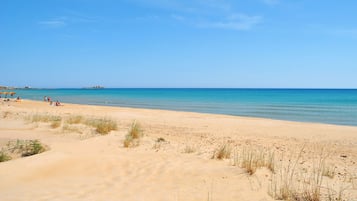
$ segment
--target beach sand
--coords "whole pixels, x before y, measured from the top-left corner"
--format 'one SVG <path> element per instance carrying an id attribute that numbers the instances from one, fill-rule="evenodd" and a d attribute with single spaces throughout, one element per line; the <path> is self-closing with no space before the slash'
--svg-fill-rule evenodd
<path id="1" fill-rule="evenodd" d="M 34 156 L 23 157 L 0 163 L 0 201 L 31 200 L 106 200 L 137 201 L 141 200 L 156 201 L 228 201 L 232 200 L 263 201 L 274 200 L 273 186 L 280 186 L 277 178 L 288 177 L 289 171 L 283 171 L 289 166 L 294 175 L 291 180 L 295 183 L 288 188 L 302 194 L 313 185 L 315 173 L 323 162 L 325 169 L 330 169 L 329 177 L 326 172 L 320 177 L 324 180 L 318 184 L 322 200 L 341 195 L 346 200 L 357 201 L 357 127 L 295 122 L 256 118 L 159 110 L 65 104 L 59 107 L 51 106 L 45 102 L 23 100 L 19 102 L 0 103 L 0 146 L 5 147 L 9 140 L 38 140 L 50 149 Z M 119 128 L 106 135 L 97 134 L 93 128 L 83 125 L 71 125 L 73 129 L 65 129 L 65 119 L 76 114 L 87 118 L 105 118 L 114 120 Z M 263 165 L 251 176 L 238 161 L 243 161 L 249 151 L 271 156 L 274 152 L 274 171 Z M 140 123 L 144 135 L 137 147 L 125 148 L 123 142 L 133 121 Z M 49 123 L 33 123 L 27 119 L 36 114 L 62 116 L 62 124 L 57 128 L 52 128 Z M 211 158 L 224 145 L 230 149 L 230 157 L 221 160 Z M 158 143 L 158 138 L 165 139 Z"/>

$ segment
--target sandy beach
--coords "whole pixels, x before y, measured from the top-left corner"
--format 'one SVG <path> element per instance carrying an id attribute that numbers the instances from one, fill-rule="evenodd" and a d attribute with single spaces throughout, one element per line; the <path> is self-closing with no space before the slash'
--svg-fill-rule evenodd
<path id="1" fill-rule="evenodd" d="M 297 197 L 304 194 L 313 193 L 317 190 L 321 200 L 336 199 L 357 201 L 357 127 L 283 121 L 277 120 L 184 112 L 99 106 L 79 105 L 64 103 L 64 106 L 51 106 L 46 102 L 23 100 L 19 102 L 12 101 L 0 103 L 0 146 L 5 148 L 10 141 L 21 140 L 38 140 L 48 148 L 45 152 L 31 156 L 18 158 L 0 163 L 0 201 L 31 200 L 106 200 L 137 201 L 141 200 L 164 201 L 222 201 L 239 200 L 256 201 L 286 199 L 280 189 L 286 189 Z M 73 116 L 80 116 L 87 119 L 109 119 L 117 123 L 117 128 L 105 135 L 100 134 L 92 127 L 82 124 L 67 124 L 65 120 Z M 137 145 L 129 148 L 122 145 L 134 120 L 140 125 L 143 135 Z M 59 125 L 55 127 L 48 122 L 35 122 L 28 120 L 35 115 L 45 115 L 61 117 Z M 257 160 L 264 162 L 253 162 L 256 167 L 251 174 L 245 163 Z M 228 156 L 221 159 L 217 155 L 223 146 Z"/>

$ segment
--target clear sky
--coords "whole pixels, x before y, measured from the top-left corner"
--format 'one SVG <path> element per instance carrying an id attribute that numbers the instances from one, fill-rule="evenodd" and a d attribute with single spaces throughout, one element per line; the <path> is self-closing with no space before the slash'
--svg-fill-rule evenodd
<path id="1" fill-rule="evenodd" d="M 86 87 L 96 85 L 102 85 L 106 87 L 228 87 L 327 88 L 357 88 L 357 0 L 351 0 L 123 0 L 0 0 L 0 85 L 24 87 L 28 85 L 34 87 Z"/>

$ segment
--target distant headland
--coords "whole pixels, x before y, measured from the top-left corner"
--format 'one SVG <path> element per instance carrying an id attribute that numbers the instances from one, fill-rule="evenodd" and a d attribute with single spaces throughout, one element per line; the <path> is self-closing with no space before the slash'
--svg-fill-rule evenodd
<path id="1" fill-rule="evenodd" d="M 95 85 L 97 86 L 88 87 L 84 87 L 84 89 L 104 89 L 104 87 L 99 85 Z"/>
<path id="2" fill-rule="evenodd" d="M 10 86 L 12 87 L 6 86 L 0 86 L 0 90 L 7 90 L 22 89 L 33 89 L 29 86 L 21 87 L 14 87 Z"/>

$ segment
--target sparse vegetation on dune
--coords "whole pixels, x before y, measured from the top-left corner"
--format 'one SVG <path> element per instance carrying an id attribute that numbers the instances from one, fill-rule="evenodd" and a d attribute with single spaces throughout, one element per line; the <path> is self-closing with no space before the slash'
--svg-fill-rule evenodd
<path id="1" fill-rule="evenodd" d="M 73 116 L 69 116 L 66 120 L 65 122 L 69 124 L 79 124 L 85 122 L 85 118 L 83 116 L 77 115 L 71 115 Z"/>
<path id="2" fill-rule="evenodd" d="M 229 161 L 234 165 L 243 169 L 247 177 L 252 178 L 251 175 L 258 179 L 267 179 L 262 183 L 268 186 L 267 192 L 272 198 L 277 200 L 298 201 L 339 201 L 346 200 L 347 191 L 350 189 L 357 189 L 357 175 L 353 172 L 347 176 L 348 172 L 341 172 L 341 167 L 339 164 L 327 163 L 328 158 L 323 149 L 319 156 L 313 146 L 301 148 L 297 153 L 287 154 L 296 149 L 294 146 L 290 149 L 285 146 L 284 149 L 274 148 L 266 148 L 270 145 L 250 145 L 234 147 L 235 144 L 243 144 L 237 141 L 224 139 L 223 143 L 215 148 L 213 152 L 205 152 L 213 159 Z M 36 114 L 28 117 L 28 121 L 34 123 L 41 122 L 46 123 L 52 128 L 62 128 L 63 132 L 91 133 L 91 135 L 99 134 L 104 135 L 118 129 L 117 121 L 107 118 L 103 118 L 87 117 L 79 115 L 67 115 L 59 116 L 47 114 Z M 19 140 L 9 142 L 0 152 L 0 162 L 9 160 L 20 157 L 24 157 L 38 154 L 46 150 L 46 146 L 37 140 Z M 123 147 L 138 147 L 143 136 L 143 132 L 142 128 L 138 122 L 134 121 L 130 126 L 126 135 L 123 141 Z M 192 153 L 197 152 L 195 145 L 196 141 L 191 141 L 185 144 L 180 144 L 178 151 L 182 153 Z M 154 143 L 153 149 L 171 148 L 163 137 L 152 139 Z M 342 181 L 341 176 L 346 173 L 346 181 Z M 256 172 L 261 168 L 265 168 L 264 172 Z M 10 115 L 4 113 L 3 117 Z M 341 187 L 338 187 L 338 183 L 341 183 Z M 346 159 L 345 154 L 342 159 Z M 265 175 L 263 178 L 261 173 Z"/>
<path id="3" fill-rule="evenodd" d="M 281 152 L 282 154 L 277 161 L 276 153 L 271 149 L 255 146 L 250 146 L 239 149 L 237 146 L 234 151 L 233 161 L 233 165 L 245 169 L 248 175 L 254 175 L 259 168 L 265 168 L 271 171 L 271 175 L 269 182 L 268 194 L 275 200 L 300 201 L 343 201 L 348 200 L 345 195 L 347 190 L 354 189 L 357 181 L 356 174 L 350 176 L 350 181 L 335 178 L 336 171 L 336 167 L 326 162 L 328 158 L 328 153 L 322 148 L 319 154 L 315 154 L 316 150 L 309 152 L 306 151 L 304 145 L 301 149 L 298 154 L 292 154 L 284 158 L 285 152 Z M 229 144 L 224 144 L 216 149 L 211 159 L 219 159 L 230 158 L 231 149 Z M 329 181 L 335 184 L 333 187 L 329 186 Z M 341 183 L 339 188 L 336 186 L 336 182 Z M 310 153 L 308 157 L 304 154 Z M 325 181 L 328 177 L 331 180 Z"/>
<path id="4" fill-rule="evenodd" d="M 77 124 L 81 124 L 92 127 L 94 128 L 96 132 L 102 135 L 108 134 L 110 132 L 114 130 L 117 130 L 118 126 L 116 122 L 114 120 L 107 118 L 86 118 L 82 116 L 78 115 L 73 115 L 66 118 L 64 118 L 64 124 L 62 128 L 63 131 L 74 131 L 80 133 L 82 133 L 77 131 L 78 129 L 73 128 L 68 125 Z M 47 114 L 34 114 L 36 115 L 29 116 L 26 118 L 29 122 L 34 123 L 41 122 L 46 123 L 50 123 L 50 127 L 54 129 L 62 126 L 62 117 L 60 116 L 51 115 Z"/>
<path id="5" fill-rule="evenodd" d="M 328 166 L 327 164 L 323 167 L 322 176 L 330 177 L 328 178 L 333 179 L 335 176 L 335 168 L 334 166 L 330 164 Z"/>
<path id="6" fill-rule="evenodd" d="M 342 185 L 339 189 L 332 189 L 328 184 L 328 182 L 324 182 L 326 176 L 331 179 L 334 179 L 335 168 L 327 165 L 326 161 L 327 157 L 322 149 L 320 155 L 315 156 L 313 155 L 309 157 L 313 157 L 312 161 L 307 161 L 301 156 L 304 151 L 303 147 L 297 156 L 292 155 L 287 158 L 282 157 L 275 173 L 273 172 L 268 192 L 275 200 L 308 201 L 336 201 L 349 200 L 343 196 L 343 192 L 348 188 Z M 309 163 L 310 168 L 305 168 L 301 165 L 305 163 Z M 345 184 L 345 181 L 341 182 Z"/>
<path id="7" fill-rule="evenodd" d="M 165 139 L 161 137 L 160 137 L 156 139 L 154 144 L 152 148 L 157 150 L 160 149 L 163 143 L 167 143 Z"/>
<path id="8" fill-rule="evenodd" d="M 134 121 L 129 129 L 128 134 L 126 135 L 123 143 L 124 147 L 131 147 L 138 146 L 139 144 L 140 138 L 143 137 L 143 132 L 141 126 L 135 121 Z"/>
<path id="9" fill-rule="evenodd" d="M 67 132 L 72 133 L 77 133 L 81 134 L 83 133 L 82 129 L 78 128 L 78 127 L 67 124 L 64 124 L 62 128 L 62 131 L 65 133 L 69 133 Z"/>
<path id="10" fill-rule="evenodd" d="M 272 172 L 276 171 L 275 170 L 275 159 L 274 152 L 269 150 L 266 150 L 262 148 L 245 147 L 240 151 L 236 150 L 234 154 L 234 158 L 233 165 L 239 166 L 240 167 L 246 170 L 249 175 L 253 175 L 256 171 L 256 170 L 260 168 L 265 167 L 271 171 Z"/>
<path id="11" fill-rule="evenodd" d="M 41 144 L 39 140 L 30 140 L 28 141 L 24 141 L 24 148 L 20 150 L 22 156 L 24 157 L 33 155 L 41 153 L 45 151 L 46 150 L 45 146 Z"/>
<path id="12" fill-rule="evenodd" d="M 11 158 L 5 151 L 1 150 L 0 153 L 0 162 L 4 162 L 10 160 L 11 160 Z"/>
<path id="13" fill-rule="evenodd" d="M 229 159 L 231 156 L 232 148 L 230 144 L 224 144 L 222 145 L 216 149 L 215 149 L 213 154 L 211 158 L 214 159 L 222 160 L 223 159 Z"/>
<path id="14" fill-rule="evenodd" d="M 4 119 L 9 117 L 12 113 L 13 112 L 8 111 L 4 111 L 2 115 L 2 116 Z"/>
<path id="15" fill-rule="evenodd" d="M 0 152 L 0 162 L 4 162 L 5 161 L 10 160 L 13 158 L 25 157 L 35 155 L 43 152 L 47 150 L 48 148 L 47 146 L 43 144 L 38 140 L 21 140 L 17 140 L 9 141 L 6 146 L 4 146 Z"/>
<path id="16" fill-rule="evenodd" d="M 28 120 L 33 123 L 38 122 L 44 122 L 44 123 L 60 121 L 62 120 L 62 117 L 60 116 L 45 114 L 35 114 L 33 115 L 28 117 Z"/>
<path id="17" fill-rule="evenodd" d="M 102 135 L 108 134 L 110 131 L 117 130 L 118 127 L 116 122 L 112 120 L 107 118 L 102 118 L 104 119 L 89 119 L 85 121 L 85 123 L 86 125 L 94 127 L 96 130 L 96 132 Z"/>
<path id="18" fill-rule="evenodd" d="M 56 129 L 54 128 L 59 128 L 61 126 L 62 122 L 61 120 L 54 120 L 56 121 L 52 121 L 50 126 L 52 127 L 50 128 Z"/>
<path id="19" fill-rule="evenodd" d="M 60 116 L 45 114 L 36 114 L 29 116 L 25 117 L 25 119 L 31 123 L 37 123 L 41 122 L 46 123 L 50 123 L 50 127 L 54 129 L 60 127 L 62 123 L 62 117 Z"/>
<path id="20" fill-rule="evenodd" d="M 196 148 L 192 145 L 185 145 L 183 152 L 184 153 L 189 153 L 187 154 L 192 153 L 196 152 Z"/>

